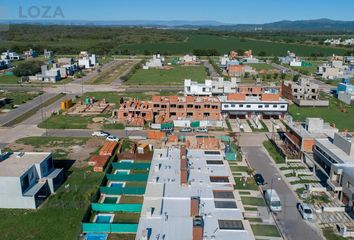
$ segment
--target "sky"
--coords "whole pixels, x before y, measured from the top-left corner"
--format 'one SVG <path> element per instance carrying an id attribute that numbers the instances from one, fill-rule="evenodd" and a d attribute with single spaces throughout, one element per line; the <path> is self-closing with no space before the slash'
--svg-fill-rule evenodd
<path id="1" fill-rule="evenodd" d="M 283 20 L 302 20 L 324 18 L 328 18 L 336 20 L 354 20 L 353 10 L 354 8 L 354 1 L 350 0 L 249 0 L 150 0 L 62 0 L 58 1 L 48 0 L 0 0 L 0 19 L 6 20 L 11 19 L 38 20 L 44 19 L 67 20 L 87 20 L 91 21 L 104 20 L 188 20 L 194 21 L 209 20 L 235 24 L 252 23 L 265 23 Z"/>

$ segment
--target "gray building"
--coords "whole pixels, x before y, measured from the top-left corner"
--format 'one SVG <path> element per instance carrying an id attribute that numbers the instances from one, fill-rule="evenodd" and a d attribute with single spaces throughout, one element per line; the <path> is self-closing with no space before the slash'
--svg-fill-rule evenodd
<path id="1" fill-rule="evenodd" d="M 8 153 L 0 154 L 0 208 L 11 208 L 34 209 L 38 207 L 42 202 L 60 186 L 64 179 L 63 169 L 55 169 L 53 164 L 52 153 L 25 152 L 27 153 L 19 152 L 14 153 Z"/>

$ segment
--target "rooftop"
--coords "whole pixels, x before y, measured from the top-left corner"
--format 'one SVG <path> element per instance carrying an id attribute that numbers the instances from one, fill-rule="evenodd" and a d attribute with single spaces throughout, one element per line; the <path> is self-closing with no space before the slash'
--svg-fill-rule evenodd
<path id="1" fill-rule="evenodd" d="M 33 165 L 41 163 L 42 161 L 51 155 L 51 153 L 47 152 L 24 152 L 26 153 L 19 152 L 15 152 L 11 154 L 8 157 L 1 161 L 0 162 L 0 177 L 19 177 L 24 174 L 27 170 L 33 166 Z"/>

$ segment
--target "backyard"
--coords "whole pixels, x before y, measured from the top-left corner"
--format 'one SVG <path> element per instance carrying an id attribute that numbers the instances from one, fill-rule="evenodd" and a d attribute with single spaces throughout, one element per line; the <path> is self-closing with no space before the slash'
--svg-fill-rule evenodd
<path id="1" fill-rule="evenodd" d="M 332 123 L 341 131 L 347 130 L 350 131 L 354 131 L 354 121 L 347 121 L 354 118 L 354 110 L 352 106 L 347 105 L 332 97 L 328 96 L 331 104 L 327 107 L 298 107 L 297 105 L 293 104 L 289 106 L 289 112 L 292 116 L 295 121 L 304 121 L 308 117 L 316 117 L 323 118 L 325 122 Z"/>
<path id="2" fill-rule="evenodd" d="M 149 70 L 140 69 L 129 78 L 125 83 L 131 85 L 182 85 L 185 79 L 191 79 L 194 81 L 203 82 L 207 78 L 207 74 L 203 66 L 172 66 L 172 69 L 147 69 Z"/>

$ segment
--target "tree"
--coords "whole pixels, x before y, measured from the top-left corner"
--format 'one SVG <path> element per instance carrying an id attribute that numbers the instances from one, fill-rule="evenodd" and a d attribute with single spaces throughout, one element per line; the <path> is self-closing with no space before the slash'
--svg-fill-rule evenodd
<path id="1" fill-rule="evenodd" d="M 268 54 L 264 51 L 260 51 L 258 54 L 258 56 L 266 56 Z"/>
<path id="2" fill-rule="evenodd" d="M 41 70 L 41 68 L 42 62 L 38 61 L 35 61 L 31 60 L 33 61 L 28 61 L 20 62 L 15 68 L 13 72 L 15 76 L 20 77 L 25 76 L 29 76 L 34 75 L 40 72 Z"/>

